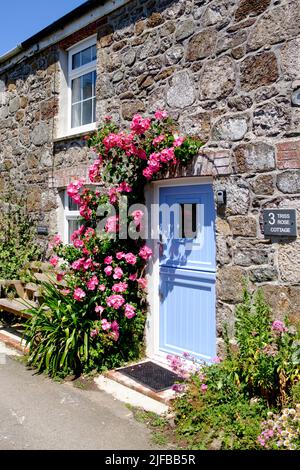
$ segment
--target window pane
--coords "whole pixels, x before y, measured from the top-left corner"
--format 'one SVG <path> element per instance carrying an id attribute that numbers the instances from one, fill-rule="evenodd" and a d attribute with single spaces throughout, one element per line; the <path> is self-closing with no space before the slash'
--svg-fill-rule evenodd
<path id="1" fill-rule="evenodd" d="M 72 198 L 68 196 L 68 207 L 69 211 L 78 211 L 79 209 L 79 205 L 74 202 Z"/>
<path id="2" fill-rule="evenodd" d="M 84 101 L 82 104 L 83 108 L 82 109 L 82 125 L 85 125 L 93 122 L 92 109 L 92 104 L 93 100 L 91 98 L 90 100 Z"/>
<path id="3" fill-rule="evenodd" d="M 91 98 L 93 95 L 93 72 L 86 74 L 82 77 L 82 98 L 83 100 L 89 98 Z"/>
<path id="4" fill-rule="evenodd" d="M 89 47 L 81 51 L 81 65 L 84 65 L 92 61 L 92 47 Z"/>
<path id="5" fill-rule="evenodd" d="M 73 70 L 79 67 L 80 67 L 81 63 L 80 62 L 81 58 L 81 54 L 80 52 L 75 54 L 72 57 L 72 68 Z"/>
<path id="6" fill-rule="evenodd" d="M 72 103 L 75 103 L 81 101 L 81 77 L 72 80 Z"/>
<path id="7" fill-rule="evenodd" d="M 71 236 L 74 232 L 76 229 L 77 231 L 80 226 L 81 225 L 79 220 L 73 219 L 69 219 L 67 220 L 68 226 L 68 243 L 71 243 Z"/>
<path id="8" fill-rule="evenodd" d="M 72 105 L 72 120 L 71 124 L 72 128 L 81 126 L 81 115 L 82 103 L 77 103 L 79 104 Z"/>
<path id="9" fill-rule="evenodd" d="M 94 71 L 93 74 L 93 96 L 96 96 L 96 71 Z"/>
<path id="10" fill-rule="evenodd" d="M 93 101 L 93 121 L 91 122 L 96 122 L 96 98 L 94 98 Z"/>
<path id="11" fill-rule="evenodd" d="M 92 61 L 96 60 L 97 58 L 97 54 L 96 45 L 95 45 L 93 46 L 92 47 Z"/>
<path id="12" fill-rule="evenodd" d="M 179 222 L 179 238 L 195 238 L 197 235 L 197 203 L 187 203 L 185 204 L 180 204 L 181 210 L 181 219 Z"/>

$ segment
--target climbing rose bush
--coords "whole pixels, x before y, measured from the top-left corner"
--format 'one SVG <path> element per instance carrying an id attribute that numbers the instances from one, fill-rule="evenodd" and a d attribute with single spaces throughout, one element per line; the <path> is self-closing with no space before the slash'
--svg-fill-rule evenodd
<path id="1" fill-rule="evenodd" d="M 83 355 L 88 368 L 106 365 L 115 366 L 126 360 L 137 358 L 141 351 L 147 306 L 146 299 L 147 280 L 145 276 L 147 264 L 152 255 L 152 250 L 145 242 L 143 235 L 143 210 L 137 209 L 125 214 L 127 226 L 131 228 L 125 237 L 120 235 L 120 221 L 124 214 L 124 198 L 128 206 L 144 203 L 144 187 L 146 183 L 166 173 L 173 174 L 179 165 L 187 165 L 198 152 L 202 143 L 193 137 L 179 135 L 175 124 L 168 116 L 166 111 L 158 110 L 152 118 L 135 115 L 131 121 L 129 131 L 121 130 L 108 115 L 103 124 L 95 134 L 87 139 L 87 144 L 95 153 L 95 160 L 89 169 L 89 182 L 82 179 L 72 182 L 67 189 L 67 193 L 78 206 L 83 223 L 72 235 L 72 245 L 64 245 L 58 236 L 54 237 L 50 244 L 53 253 L 50 262 L 58 271 L 57 281 L 63 284 L 56 286 L 60 297 L 59 302 L 73 306 L 74 310 L 84 311 L 88 318 L 88 341 L 84 339 L 84 348 L 92 353 Z M 135 231 L 135 236 L 128 236 Z"/>

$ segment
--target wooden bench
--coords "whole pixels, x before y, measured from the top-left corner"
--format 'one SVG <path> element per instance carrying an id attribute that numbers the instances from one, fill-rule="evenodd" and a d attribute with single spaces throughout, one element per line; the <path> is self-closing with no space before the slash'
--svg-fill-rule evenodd
<path id="1" fill-rule="evenodd" d="M 0 302 L 0 310 L 5 312 L 10 313 L 18 317 L 29 318 L 31 316 L 26 310 L 37 305 L 36 299 L 37 299 L 38 286 L 34 284 L 27 284 L 24 286 L 22 282 L 18 280 L 2 280 L 0 283 L 0 291 L 1 295 Z M 11 299 L 6 297 L 2 297 L 2 290 L 10 287 L 14 288 L 18 296 L 18 298 Z"/>
<path id="2" fill-rule="evenodd" d="M 42 296 L 42 286 L 31 282 L 24 285 L 20 280 L 0 280 L 0 310 L 14 315 L 18 317 L 28 318 L 32 315 L 25 311 L 31 307 L 39 306 L 39 300 Z M 34 272 L 34 277 L 38 283 L 46 283 L 66 285 L 65 281 L 57 282 L 55 273 L 51 272 Z M 3 296 L 2 291 L 3 289 L 12 287 L 16 291 L 18 298 L 11 299 Z"/>
<path id="3" fill-rule="evenodd" d="M 32 301 L 26 301 L 27 306 L 22 303 L 21 299 L 13 299 L 1 298 L 0 301 L 0 311 L 4 311 L 5 312 L 10 313 L 18 317 L 29 319 L 31 316 L 27 311 L 27 309 L 36 305 L 36 303 Z"/>

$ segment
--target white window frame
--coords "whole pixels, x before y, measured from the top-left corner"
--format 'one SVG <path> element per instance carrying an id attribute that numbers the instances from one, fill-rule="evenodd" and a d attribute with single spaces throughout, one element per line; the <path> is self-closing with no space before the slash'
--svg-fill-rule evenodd
<path id="1" fill-rule="evenodd" d="M 69 221 L 72 220 L 77 220 L 81 217 L 80 214 L 79 209 L 78 211 L 72 210 L 70 210 L 69 205 L 69 197 L 67 191 L 67 189 L 64 190 L 63 199 L 64 218 L 63 239 L 64 243 L 69 244 L 71 243 L 71 240 L 69 240 Z"/>
<path id="2" fill-rule="evenodd" d="M 96 129 L 96 122 L 81 126 L 76 127 L 72 127 L 72 80 L 73 80 L 81 76 L 94 71 L 97 73 L 97 59 L 94 61 L 72 70 L 72 59 L 75 54 L 87 48 L 97 44 L 97 37 L 98 36 L 94 35 L 82 41 L 81 41 L 67 50 L 68 54 L 68 133 L 70 135 L 79 133 L 88 132 Z"/>

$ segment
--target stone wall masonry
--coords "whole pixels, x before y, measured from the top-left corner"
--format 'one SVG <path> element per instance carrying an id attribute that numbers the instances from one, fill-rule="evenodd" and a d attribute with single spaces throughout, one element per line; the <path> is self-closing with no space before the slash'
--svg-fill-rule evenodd
<path id="1" fill-rule="evenodd" d="M 243 277 L 248 275 L 251 286 L 262 286 L 274 309 L 274 315 L 282 315 L 283 309 L 299 316 L 300 289 L 299 242 L 295 240 L 272 242 L 264 238 L 262 231 L 262 209 L 271 207 L 296 208 L 300 225 L 300 110 L 298 97 L 300 85 L 300 0 L 138 0 L 134 0 L 97 23 L 60 44 L 23 62 L 0 77 L 0 90 L 2 98 L 0 105 L 0 191 L 4 190 L 10 175 L 19 190 L 25 189 L 29 206 L 54 232 L 56 225 L 54 196 L 58 186 L 65 186 L 74 174 L 82 175 L 93 157 L 81 138 L 53 141 L 57 114 L 60 83 L 57 47 L 66 47 L 96 28 L 98 40 L 97 79 L 97 120 L 108 114 L 121 124 L 127 125 L 134 113 L 148 113 L 163 107 L 178 122 L 183 132 L 199 136 L 206 144 L 188 169 L 178 170 L 175 176 L 214 176 L 214 189 L 225 189 L 227 193 L 227 206 L 218 210 L 217 224 L 218 296 L 218 333 L 222 317 L 232 320 L 234 306 L 241 298 Z"/>
<path id="2" fill-rule="evenodd" d="M 55 208 L 55 204 L 52 192 L 49 193 L 47 176 L 53 165 L 53 156 L 54 118 L 58 109 L 57 95 L 58 91 L 57 63 L 58 57 L 56 47 L 52 47 L 47 51 L 22 62 L 2 75 L 1 79 L 4 84 L 0 102 L 0 185 L 1 193 L 10 190 L 24 199 L 29 211 L 35 214 L 38 223 L 48 225 L 53 217 L 52 213 Z"/>
<path id="3" fill-rule="evenodd" d="M 200 136 L 206 143 L 197 159 L 186 169 L 175 176 L 213 175 L 215 188 L 227 190 L 227 207 L 219 212 L 217 224 L 218 290 L 219 312 L 232 312 L 232 306 L 241 299 L 243 277 L 248 276 L 251 285 L 268 286 L 271 298 L 275 297 L 278 286 L 294 285 L 292 295 L 300 295 L 299 266 L 290 262 L 298 246 L 297 242 L 271 242 L 264 238 L 262 231 L 262 209 L 270 207 L 290 207 L 298 201 L 300 192 L 299 155 L 300 118 L 299 107 L 290 105 L 292 95 L 299 85 L 299 56 L 296 52 L 300 33 L 298 17 L 300 2 L 290 1 L 273 2 L 269 0 L 256 2 L 222 0 L 217 1 L 198 1 L 156 2 L 156 15 L 150 14 L 154 4 L 146 2 L 139 9 L 134 2 L 107 20 L 113 31 L 108 42 L 99 30 L 99 67 L 98 93 L 104 99 L 98 100 L 99 114 L 108 113 L 120 122 L 128 121 L 134 113 L 152 111 L 159 106 L 166 109 L 180 124 L 183 131 Z M 288 288 L 279 292 L 288 298 L 290 292 Z M 110 82 L 109 90 L 100 81 Z"/>

